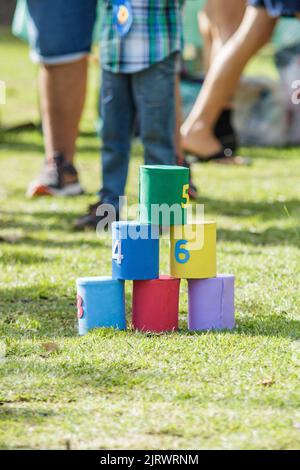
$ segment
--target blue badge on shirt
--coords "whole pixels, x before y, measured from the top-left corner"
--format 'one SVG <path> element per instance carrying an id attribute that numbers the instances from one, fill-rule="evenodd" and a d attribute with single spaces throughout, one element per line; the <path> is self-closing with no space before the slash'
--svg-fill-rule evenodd
<path id="1" fill-rule="evenodd" d="M 128 33 L 131 28 L 133 21 L 133 14 L 131 5 L 130 0 L 113 0 L 113 22 L 117 29 L 120 36 L 123 37 Z"/>

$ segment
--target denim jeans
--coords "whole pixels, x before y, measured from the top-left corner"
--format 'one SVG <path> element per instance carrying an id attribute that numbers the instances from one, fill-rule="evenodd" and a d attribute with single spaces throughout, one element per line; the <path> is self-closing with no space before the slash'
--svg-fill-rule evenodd
<path id="1" fill-rule="evenodd" d="M 102 201 L 118 207 L 118 197 L 124 195 L 128 171 L 131 143 L 135 119 L 138 114 L 140 134 L 144 149 L 144 159 L 146 164 L 172 165 L 176 162 L 175 149 L 175 76 L 178 54 L 174 53 L 162 62 L 158 63 L 143 71 L 131 74 L 116 74 L 106 70 L 102 71 L 102 85 L 100 101 L 100 113 L 103 121 L 102 136 L 103 145 L 102 150 L 103 187 L 101 191 Z"/>

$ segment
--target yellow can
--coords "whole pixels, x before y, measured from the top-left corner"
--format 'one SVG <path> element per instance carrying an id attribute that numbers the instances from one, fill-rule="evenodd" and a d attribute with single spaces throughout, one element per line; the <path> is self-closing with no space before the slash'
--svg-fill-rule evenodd
<path id="1" fill-rule="evenodd" d="M 187 279 L 200 279 L 216 277 L 217 273 L 216 252 L 216 222 L 205 221 L 197 223 L 171 227 L 170 236 L 171 245 L 170 258 L 170 273 L 172 277 Z"/>

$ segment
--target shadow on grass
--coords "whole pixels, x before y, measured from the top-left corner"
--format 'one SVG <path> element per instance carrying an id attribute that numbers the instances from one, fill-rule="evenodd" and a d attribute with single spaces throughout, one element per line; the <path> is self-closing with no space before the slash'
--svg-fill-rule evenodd
<path id="1" fill-rule="evenodd" d="M 5 151 L 5 150 L 10 152 L 13 151 L 20 153 L 38 153 L 43 155 L 44 153 L 44 148 L 43 144 L 41 144 L 33 142 L 26 142 L 14 140 L 12 140 L 5 138 L 7 139 L 3 139 L 0 143 L 0 149 L 1 151 Z"/>
<path id="2" fill-rule="evenodd" d="M 46 229 L 50 231 L 61 231 L 67 233 L 76 233 L 73 229 L 73 224 L 80 214 L 70 211 L 50 211 L 36 212 L 0 211 L 0 217 L 2 217 L 2 221 L 0 223 L 0 229 L 23 229 L 26 233 L 34 231 L 38 232 Z M 26 235 L 23 240 L 20 237 L 20 242 L 26 242 Z M 30 242 L 30 237 L 28 237 L 28 242 Z M 39 241 L 35 239 L 35 244 Z"/>
<path id="3" fill-rule="evenodd" d="M 292 216 L 300 215 L 300 199 L 291 199 L 284 201 L 274 201 L 270 202 L 266 201 L 257 202 L 253 201 L 233 201 L 213 199 L 211 198 L 200 197 L 196 202 L 200 204 L 205 204 L 205 210 L 210 213 L 213 213 L 224 216 L 247 218 L 250 217 L 258 217 L 263 220 L 270 220 L 289 219 L 289 214 Z"/>
<path id="4" fill-rule="evenodd" d="M 243 334 L 250 336 L 268 336 L 289 338 L 293 340 L 300 340 L 300 320 L 289 319 L 282 315 L 265 315 L 257 318 L 247 317 L 238 319 L 238 333 Z"/>
<path id="5" fill-rule="evenodd" d="M 296 228 L 284 229 L 273 227 L 259 233 L 252 233 L 246 230 L 240 230 L 218 229 L 218 241 L 241 243 L 246 245 L 263 246 L 268 245 L 272 246 L 281 245 L 300 247 L 300 231 L 298 233 Z M 15 243 L 16 245 L 24 244 L 37 247 L 58 248 L 66 248 L 79 247 L 83 245 L 98 248 L 104 245 L 109 239 L 109 235 L 103 239 L 97 237 L 94 231 L 90 230 L 88 233 L 95 235 L 95 239 L 77 238 L 80 234 L 76 232 L 67 223 L 66 233 L 75 235 L 73 240 L 50 239 L 40 239 L 26 235 L 18 239 Z M 28 230 L 32 231 L 36 230 L 38 231 L 48 229 L 48 226 L 33 224 L 18 224 L 8 223 L 5 228 L 11 228 Z M 56 224 L 49 229 L 62 231 L 63 226 Z"/>
<path id="6" fill-rule="evenodd" d="M 286 229 L 275 227 L 270 227 L 267 229 L 262 231 L 258 231 L 254 233 L 244 229 L 238 230 L 222 229 L 218 229 L 218 241 L 232 242 L 236 242 L 254 245 L 279 245 L 281 246 L 286 245 L 295 246 L 300 248 L 300 229 L 296 228 L 286 228 Z"/>
<path id="7" fill-rule="evenodd" d="M 3 405 L 11 405 L 14 403 L 21 402 L 25 403 L 31 401 L 24 399 L 21 397 L 11 401 L 1 401 L 0 412 L 0 419 L 3 420 L 7 419 L 12 420 L 12 419 L 16 422 L 26 420 L 27 424 L 39 424 L 43 418 L 52 417 L 57 415 L 47 407 L 47 412 L 44 408 L 40 409 L 36 406 L 36 401 L 32 399 L 35 403 L 35 407 L 34 410 L 26 408 L 15 406 L 3 407 Z"/>
<path id="8" fill-rule="evenodd" d="M 0 265 L 7 265 L 20 264 L 24 265 L 43 264 L 47 264 L 51 263 L 55 260 L 55 256 L 48 257 L 44 256 L 37 255 L 31 251 L 25 251 L 21 252 L 17 251 L 19 252 L 9 253 L 5 252 L 1 254 L 0 261 Z"/>
<path id="9" fill-rule="evenodd" d="M 263 315 L 261 316 L 257 316 L 253 318 L 249 316 L 241 318 L 237 317 L 236 326 L 233 330 L 212 330 L 208 333 L 214 335 L 226 334 L 255 337 L 260 336 L 270 337 L 287 338 L 294 340 L 300 340 L 300 321 L 287 318 L 282 315 Z M 192 336 L 208 335 L 207 331 L 191 332 L 187 331 L 187 325 L 180 329 L 179 334 L 184 335 L 188 334 Z M 185 326 L 186 322 L 182 322 Z"/>
<path id="10" fill-rule="evenodd" d="M 80 214 L 73 211 L 54 211 L 22 212 L 21 216 L 29 217 L 34 220 L 22 220 L 19 212 L 5 211 L 0 211 L 0 215 L 6 219 L 2 224 L 5 229 L 24 229 L 25 233 L 29 231 L 39 231 L 44 229 L 63 232 L 78 235 L 73 229 L 73 224 Z M 237 242 L 254 245 L 288 245 L 300 247 L 300 227 L 281 228 L 274 226 L 263 230 L 251 231 L 242 228 L 238 230 L 232 229 L 218 229 L 218 240 L 222 241 Z M 250 207 L 257 207 L 253 213 L 260 213 L 260 217 L 265 220 L 278 218 L 279 203 L 277 204 L 272 216 L 272 205 L 260 203 L 244 202 L 230 203 L 231 209 L 226 212 L 227 202 L 214 201 L 213 205 L 214 209 L 206 202 L 207 212 L 215 212 L 224 215 L 246 217 L 243 213 L 248 203 Z M 72 240 L 40 240 L 26 236 L 18 242 L 30 244 L 53 246 L 65 246 L 72 247 L 82 243 L 82 241 Z M 300 204 L 300 200 L 289 200 L 287 203 L 290 213 L 299 211 Z M 92 246 L 99 246 L 100 239 L 93 241 L 84 241 Z M 244 208 L 239 211 L 239 206 Z"/>
<path id="11" fill-rule="evenodd" d="M 74 296 L 64 294 L 63 286 L 48 286 L 38 285 L 30 287 L 13 287 L 5 289 L 0 289 L 0 308 L 3 312 L 1 320 L 2 328 L 9 334 L 13 336 L 32 335 L 39 337 L 46 336 L 68 337 L 76 335 L 76 296 L 74 283 Z M 269 314 L 271 315 L 237 316 L 237 323 L 238 327 L 231 331 L 214 331 L 209 334 L 227 334 L 253 336 L 261 336 L 300 339 L 300 321 L 288 318 L 285 314 Z M 179 335 L 196 335 L 207 334 L 207 332 L 188 332 L 187 323 L 181 314 Z M 131 322 L 131 305 L 132 299 L 131 290 L 126 292 L 127 320 L 128 327 Z M 128 337 L 136 333 L 128 329 Z M 156 336 L 150 334 L 147 336 Z"/>
<path id="12" fill-rule="evenodd" d="M 24 129 L 20 128 L 4 131 L 1 135 L 0 146 L 0 150 L 19 153 L 38 153 L 42 155 L 45 153 L 41 129 L 37 126 L 32 125 L 31 128 Z M 83 140 L 79 140 L 78 145 L 78 153 L 86 153 L 86 154 L 98 152 L 100 151 L 101 141 L 99 137 L 97 137 L 96 133 L 92 131 L 82 132 L 81 131 L 79 139 L 85 139 Z"/>
<path id="13" fill-rule="evenodd" d="M 44 239 L 44 240 L 28 236 L 20 237 L 17 242 L 13 243 L 16 245 L 26 245 L 34 247 L 55 248 L 63 248 L 67 249 L 87 247 L 98 249 L 104 246 L 106 240 L 102 240 L 95 235 L 95 239 L 91 240 L 87 239 L 79 238 L 72 240 L 68 240 L 63 241 L 58 239 L 55 240 L 51 239 Z"/>
<path id="14" fill-rule="evenodd" d="M 46 227 L 51 230 L 60 230 L 67 229 L 72 227 L 72 222 L 78 217 L 77 213 L 70 211 L 46 211 L 38 212 L 14 211 L 5 211 L 1 210 L 0 213 L 2 220 L 0 224 L 0 228 L 12 228 L 23 229 L 27 231 L 33 230 L 39 231 Z"/>

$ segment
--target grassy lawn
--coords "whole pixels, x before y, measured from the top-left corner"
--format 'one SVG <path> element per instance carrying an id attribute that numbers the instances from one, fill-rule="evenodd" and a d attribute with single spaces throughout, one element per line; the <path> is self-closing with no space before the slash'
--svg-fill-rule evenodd
<path id="1" fill-rule="evenodd" d="M 251 168 L 228 168 L 211 164 L 194 167 L 201 194 L 200 202 L 205 203 L 207 217 L 216 219 L 218 226 L 218 272 L 234 273 L 236 277 L 237 328 L 233 331 L 192 334 L 187 331 L 187 285 L 182 281 L 180 308 L 180 329 L 179 333 L 156 336 L 137 333 L 129 328 L 127 332 L 97 330 L 80 339 L 76 330 L 75 283 L 77 276 L 110 274 L 110 239 L 98 239 L 94 233 L 73 233 L 71 223 L 96 198 L 93 194 L 99 187 L 98 139 L 93 134 L 97 68 L 93 63 L 90 92 L 83 122 L 84 134 L 79 138 L 78 166 L 89 195 L 75 199 L 43 199 L 28 201 L 23 197 L 27 184 L 40 168 L 43 150 L 42 137 L 38 132 L 6 133 L 0 139 L 0 331 L 0 448 L 70 448 L 169 449 L 236 448 L 291 449 L 300 447 L 299 375 L 300 355 L 299 291 L 300 206 L 299 202 L 300 170 L 299 149 L 246 148 L 242 151 L 255 159 Z M 2 108 L 2 122 L 8 124 L 36 118 L 36 70 L 27 60 L 27 48 L 5 35 L 0 44 L 0 79 L 7 81 L 8 95 L 7 105 Z M 136 202 L 138 166 L 142 163 L 141 148 L 137 143 L 134 147 L 127 193 L 131 202 Z M 168 247 L 165 240 L 161 246 L 162 272 L 168 272 Z M 128 282 L 126 289 L 128 320 L 130 326 L 131 286 Z M 52 351 L 44 345 L 50 341 L 58 346 Z"/>

